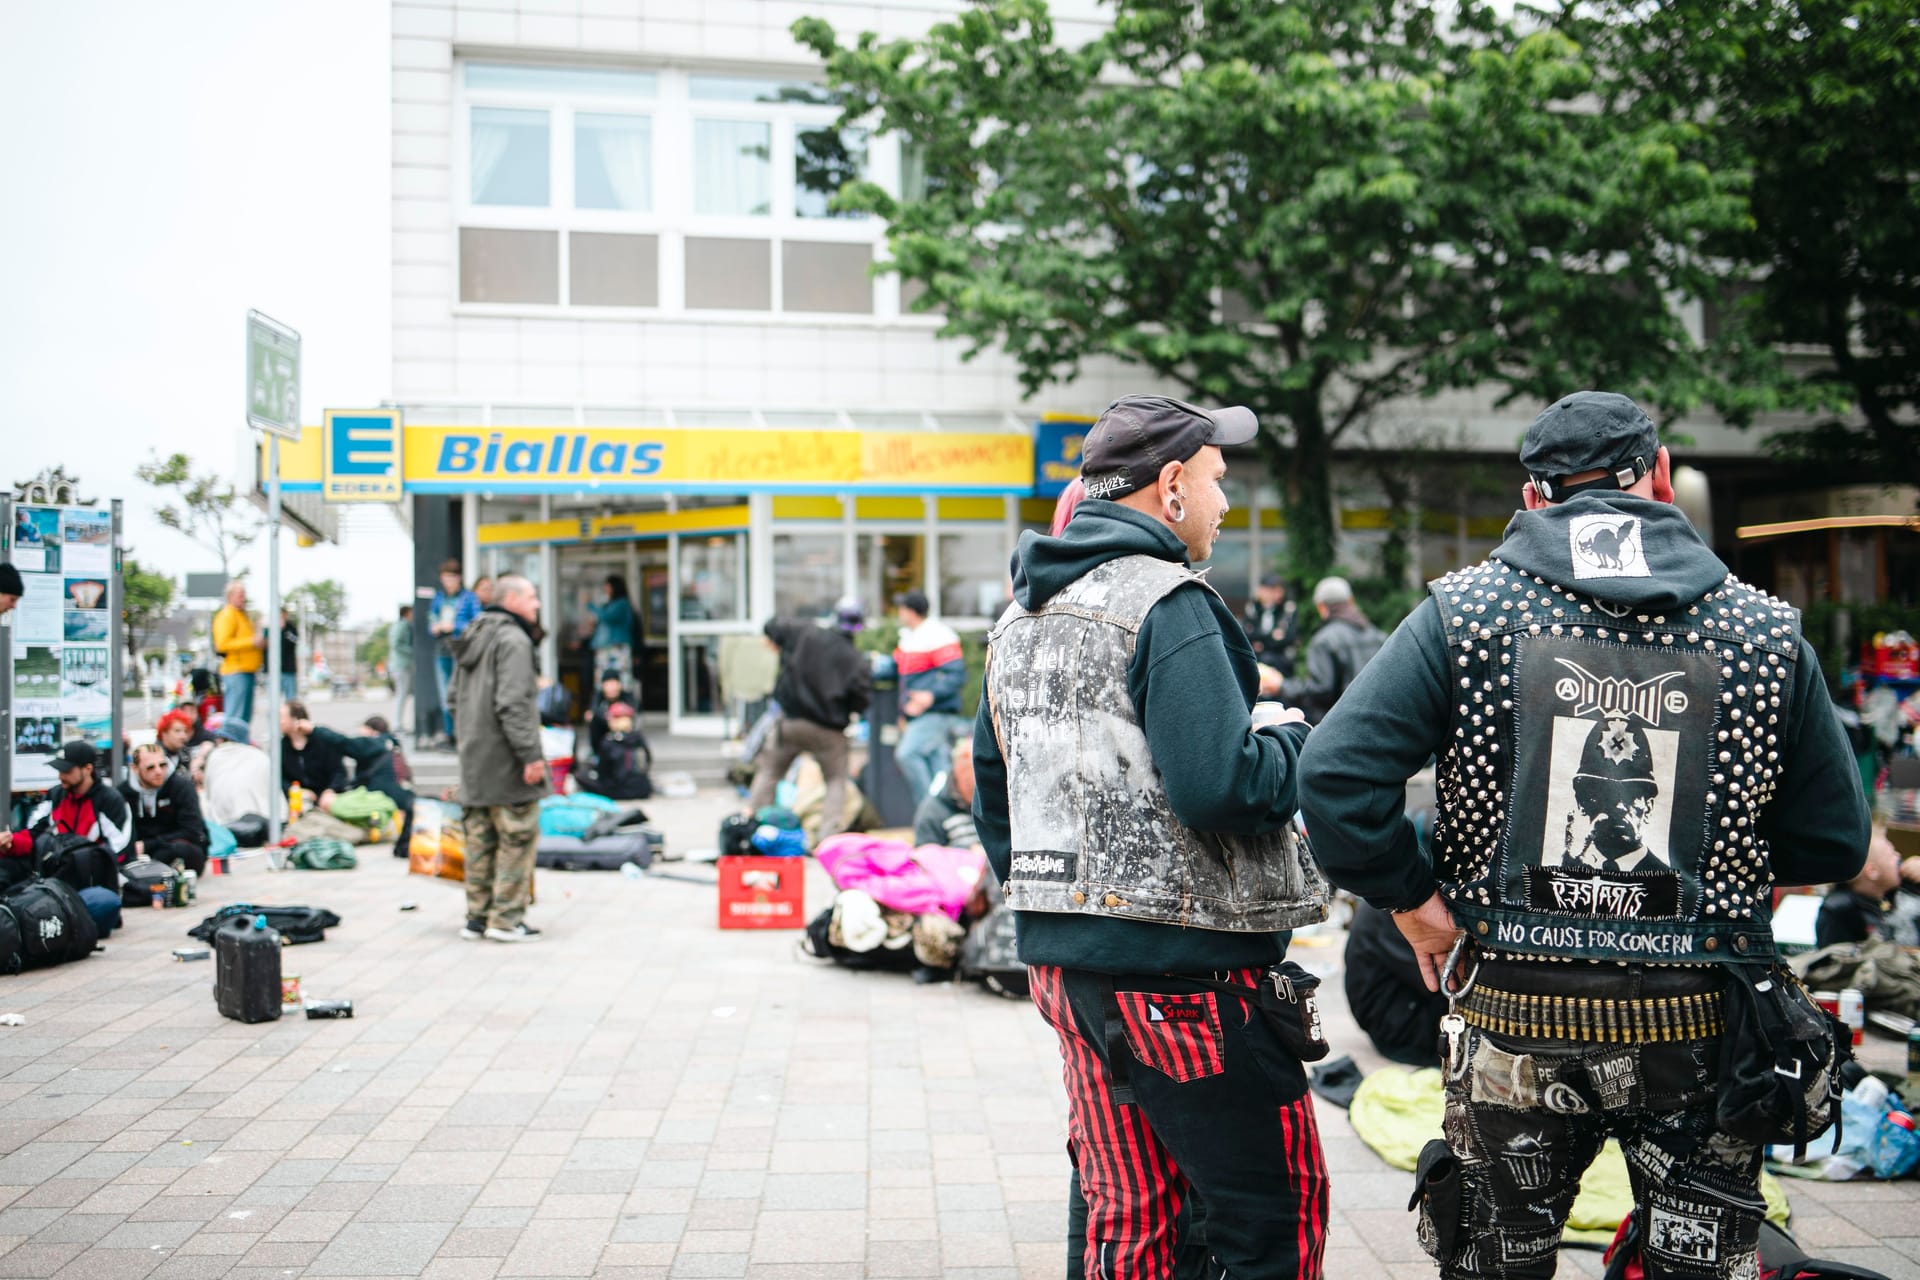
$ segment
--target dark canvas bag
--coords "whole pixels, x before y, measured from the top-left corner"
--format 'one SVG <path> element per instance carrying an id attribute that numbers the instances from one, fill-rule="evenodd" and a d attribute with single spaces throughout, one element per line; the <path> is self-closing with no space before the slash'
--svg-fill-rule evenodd
<path id="1" fill-rule="evenodd" d="M 146 907 L 151 905 L 154 887 L 159 886 L 166 895 L 165 901 L 172 902 L 178 875 L 170 865 L 150 860 L 128 862 L 121 870 L 125 880 L 119 892 L 123 907 Z"/>
<path id="2" fill-rule="evenodd" d="M 269 927 L 278 932 L 289 945 L 325 941 L 325 929 L 340 925 L 342 919 L 328 909 L 304 906 L 264 906 L 237 903 L 226 905 L 189 931 L 189 936 L 211 945 L 219 928 L 228 920 L 236 916 L 266 916 Z"/>
<path id="3" fill-rule="evenodd" d="M 67 833 L 47 833 L 35 840 L 33 859 L 35 871 L 42 877 L 60 880 L 76 891 L 91 887 L 117 889 L 119 885 L 118 871 L 113 857 L 103 847 L 83 836 Z"/>
<path id="4" fill-rule="evenodd" d="M 1717 1124 L 1733 1137 L 1764 1145 L 1792 1143 L 1800 1160 L 1807 1144 L 1827 1131 L 1840 1118 L 1840 1067 L 1852 1058 L 1851 1030 L 1815 1003 L 1796 977 L 1782 965 L 1730 965 L 1724 997 L 1725 1033 L 1721 1041 L 1721 1084 L 1717 1104 Z"/>
<path id="5" fill-rule="evenodd" d="M 19 973 L 24 965 L 20 925 L 10 909 L 0 904 L 0 974 L 10 975 Z"/>
<path id="6" fill-rule="evenodd" d="M 92 916 L 73 888 L 58 879 L 36 879 L 11 888 L 4 896 L 4 905 L 17 922 L 21 941 L 20 952 L 24 968 L 42 968 L 91 956 L 100 939 Z"/>

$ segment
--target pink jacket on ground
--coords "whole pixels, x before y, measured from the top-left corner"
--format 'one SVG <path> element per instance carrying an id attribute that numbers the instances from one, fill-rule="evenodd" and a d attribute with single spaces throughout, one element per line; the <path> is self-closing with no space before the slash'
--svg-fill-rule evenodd
<path id="1" fill-rule="evenodd" d="M 937 911 L 957 920 L 964 906 L 988 873 L 984 854 L 977 850 L 952 848 L 928 844 L 915 849 L 906 843 L 851 833 L 829 838 L 816 848 L 813 854 L 840 889 L 860 889 L 886 908 L 917 915 Z"/>

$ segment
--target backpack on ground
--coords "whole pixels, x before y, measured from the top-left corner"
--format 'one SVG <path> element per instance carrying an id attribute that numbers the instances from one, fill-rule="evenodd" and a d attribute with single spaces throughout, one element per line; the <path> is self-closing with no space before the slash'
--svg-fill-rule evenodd
<path id="1" fill-rule="evenodd" d="M 285 828 L 283 834 L 294 840 L 296 844 L 309 840 L 326 839 L 354 845 L 370 842 L 370 834 L 367 829 L 335 817 L 327 812 L 316 809 L 305 813 Z"/>
<path id="2" fill-rule="evenodd" d="M 209 820 L 205 823 L 209 834 L 208 858 L 213 859 L 221 859 L 234 856 L 238 847 L 237 838 L 230 829 L 216 822 Z"/>
<path id="3" fill-rule="evenodd" d="M 290 867 L 317 871 L 338 870 L 354 870 L 357 866 L 357 859 L 351 847 L 343 841 L 327 838 L 313 838 L 300 841 L 289 852 L 287 861 Z"/>
<path id="4" fill-rule="evenodd" d="M 754 851 L 750 840 L 757 824 L 753 817 L 737 814 L 724 817 L 720 824 L 718 840 L 719 856 L 731 857 L 752 855 Z"/>
<path id="5" fill-rule="evenodd" d="M 189 931 L 189 936 L 211 945 L 220 926 L 235 916 L 265 916 L 270 927 L 274 929 L 291 945 L 325 941 L 325 929 L 341 924 L 341 917 L 327 909 L 307 906 L 263 906 L 241 903 L 227 904 Z"/>
<path id="6" fill-rule="evenodd" d="M 0 974 L 12 975 L 20 972 L 24 962 L 21 929 L 19 922 L 10 910 L 0 904 Z"/>
<path id="7" fill-rule="evenodd" d="M 567 796 L 551 795 L 543 797 L 539 804 L 538 820 L 540 836 L 582 837 L 602 814 L 618 812 L 618 806 L 612 801 L 596 795 L 584 794 Z"/>
<path id="8" fill-rule="evenodd" d="M 367 830 L 378 831 L 389 823 L 398 810 L 396 802 L 386 794 L 361 787 L 357 787 L 336 797 L 328 813 L 334 818 Z"/>
<path id="9" fill-rule="evenodd" d="M 113 857 L 105 848 L 83 836 L 65 833 L 47 833 L 35 840 L 33 856 L 34 872 L 45 878 L 60 880 L 76 891 L 87 887 L 118 888 L 119 874 Z"/>
<path id="10" fill-rule="evenodd" d="M 21 968 L 43 968 L 91 956 L 100 938 L 92 916 L 74 889 L 61 880 L 39 878 L 11 888 L 0 900 L 19 925 Z"/>
<path id="11" fill-rule="evenodd" d="M 154 888 L 159 887 L 167 896 L 162 900 L 171 903 L 174 899 L 178 874 L 172 866 L 148 859 L 131 861 L 122 868 L 124 881 L 119 893 L 120 902 L 127 907 L 146 907 L 151 906 Z"/>
<path id="12" fill-rule="evenodd" d="M 268 836 L 268 819 L 260 814 L 242 814 L 226 825 L 240 848 L 259 848 L 265 844 Z"/>
<path id="13" fill-rule="evenodd" d="M 573 700 L 570 692 L 561 682 L 555 681 L 539 691 L 537 698 L 537 712 L 542 726 L 554 727 L 569 726 L 572 721 Z"/>

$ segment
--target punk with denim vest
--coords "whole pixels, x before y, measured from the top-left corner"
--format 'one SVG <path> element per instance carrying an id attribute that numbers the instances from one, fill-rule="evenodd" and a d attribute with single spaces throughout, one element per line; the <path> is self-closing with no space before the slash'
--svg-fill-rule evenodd
<path id="1" fill-rule="evenodd" d="M 1420 1237 L 1446 1277 L 1549 1277 L 1580 1176 L 1610 1137 L 1626 1155 L 1647 1276 L 1752 1276 L 1762 1150 L 1719 1129 L 1715 1106 L 1727 965 L 1771 959 L 1773 887 L 1844 879 L 1863 857 L 1869 820 L 1856 769 L 1795 608 L 1732 577 L 1675 505 L 1651 422 L 1624 396 L 1579 392 L 1542 413 L 1522 450 L 1536 487 L 1489 560 L 1442 577 L 1315 732 L 1302 758 L 1302 807 L 1319 859 L 1332 882 L 1407 920 L 1416 948 L 1436 891 L 1470 945 L 1455 982 L 1473 978 L 1436 1034 L 1445 1066 L 1445 1138 L 1422 1156 Z M 1436 759 L 1437 812 L 1429 861 L 1403 814 L 1406 779 Z"/>
<path id="2" fill-rule="evenodd" d="M 1016 918 L 1018 955 L 1029 964 L 1034 1004 L 1061 1037 L 1077 1193 L 1070 1211 L 1070 1269 L 1116 1277 L 1173 1275 L 1177 1259 L 1216 1258 L 1236 1277 L 1317 1277 L 1327 1228 L 1327 1175 L 1303 1068 L 1249 1000 L 1208 985 L 1214 979 L 1248 989 L 1283 956 L 1291 928 L 1325 918 L 1326 888 L 1293 827 L 1295 761 L 1309 730 L 1303 723 L 1249 729 L 1258 671 L 1242 628 L 1168 526 L 1120 502 L 1087 499 L 1058 538 L 1024 534 L 1014 559 L 1014 602 L 992 632 L 975 736 L 975 826 Z"/>

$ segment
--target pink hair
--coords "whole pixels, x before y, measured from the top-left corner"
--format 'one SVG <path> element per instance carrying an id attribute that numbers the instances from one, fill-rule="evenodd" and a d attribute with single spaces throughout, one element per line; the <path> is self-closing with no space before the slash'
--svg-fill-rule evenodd
<path id="1" fill-rule="evenodd" d="M 1056 537 L 1061 536 L 1071 519 L 1076 508 L 1087 495 L 1081 478 L 1076 477 L 1067 487 L 1056 501 L 1050 528 L 1050 535 Z"/>

